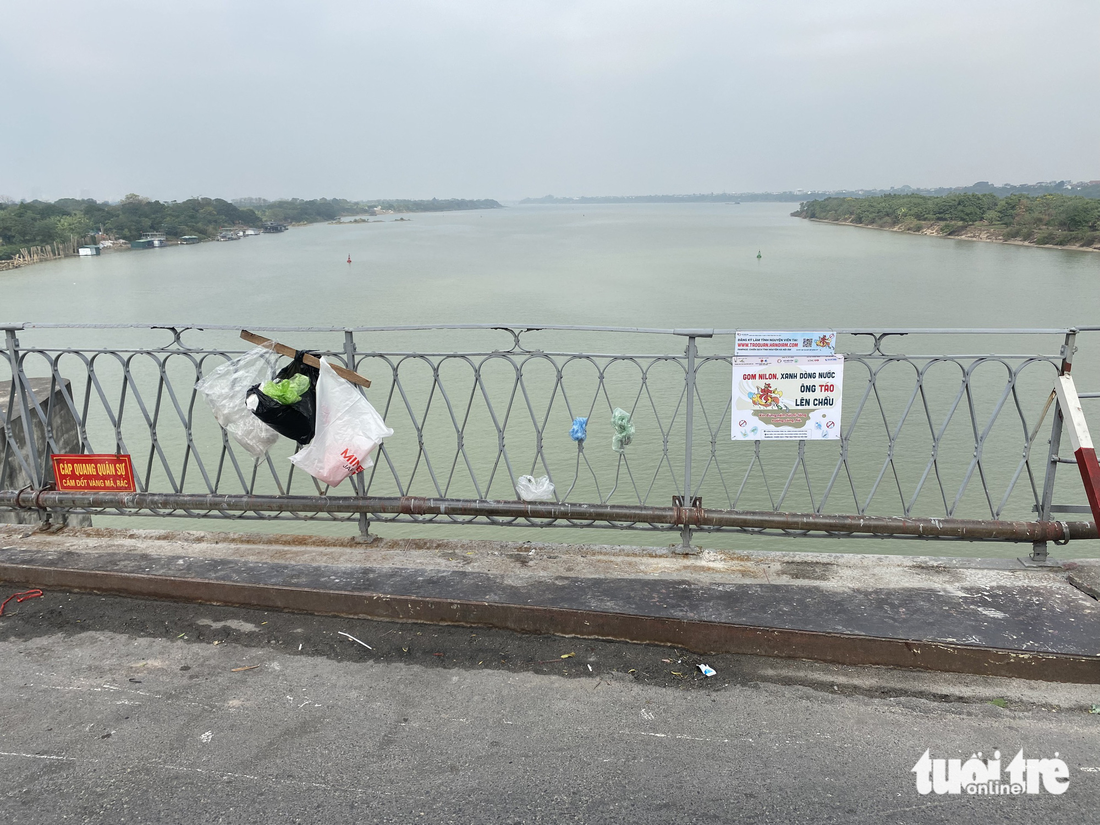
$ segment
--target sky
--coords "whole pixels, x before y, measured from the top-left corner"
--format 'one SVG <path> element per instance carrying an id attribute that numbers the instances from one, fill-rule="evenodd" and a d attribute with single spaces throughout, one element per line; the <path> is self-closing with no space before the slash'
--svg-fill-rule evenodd
<path id="1" fill-rule="evenodd" d="M 1095 0 L 660 0 L 309 0 L 150 2 L 146 0 L 0 0 L 0 196 L 18 199 L 76 197 L 116 200 L 131 192 L 163 200 L 207 197 L 479 198 L 851 189 L 1100 179 L 1100 110 L 1095 89 L 1100 73 L 1100 3 Z"/>

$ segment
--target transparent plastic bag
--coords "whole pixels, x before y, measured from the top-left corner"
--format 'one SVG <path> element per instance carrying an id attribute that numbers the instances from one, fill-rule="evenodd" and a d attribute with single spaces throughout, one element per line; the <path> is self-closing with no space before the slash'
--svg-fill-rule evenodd
<path id="1" fill-rule="evenodd" d="M 322 357 L 317 387 L 316 431 L 310 444 L 291 457 L 291 461 L 305 472 L 329 486 L 338 486 L 344 479 L 374 465 L 371 454 L 385 438 L 393 435 L 394 431 L 387 427 L 381 416 L 354 386 L 337 375 Z"/>
<path id="2" fill-rule="evenodd" d="M 612 446 L 613 451 L 622 454 L 626 446 L 631 445 L 635 431 L 635 426 L 631 419 L 631 415 L 617 406 L 613 411 L 611 424 L 613 429 Z"/>
<path id="3" fill-rule="evenodd" d="M 518 478 L 516 484 L 516 491 L 522 501 L 554 501 L 554 486 L 550 481 L 547 475 L 536 479 L 528 474 Z"/>
<path id="4" fill-rule="evenodd" d="M 258 347 L 220 366 L 199 381 L 195 387 L 210 407 L 217 421 L 233 439 L 255 458 L 262 458 L 278 440 L 279 434 L 255 417 L 246 405 L 246 394 L 251 386 L 270 380 L 275 372 L 275 365 L 278 355 L 266 347 Z"/>

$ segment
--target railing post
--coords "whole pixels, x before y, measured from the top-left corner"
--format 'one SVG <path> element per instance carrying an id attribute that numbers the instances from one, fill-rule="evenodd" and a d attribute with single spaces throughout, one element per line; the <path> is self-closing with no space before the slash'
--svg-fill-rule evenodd
<path id="1" fill-rule="evenodd" d="M 355 357 L 356 349 L 353 332 L 346 329 L 344 333 L 344 351 L 346 367 L 350 370 L 355 371 Z M 378 537 L 369 533 L 370 520 L 365 512 L 360 512 L 358 516 L 359 535 L 355 538 L 362 543 L 373 543 Z M 365 493 L 364 473 L 358 473 L 350 478 L 357 496 L 363 497 Z"/>
<path id="2" fill-rule="evenodd" d="M 685 378 L 686 406 L 685 464 L 684 469 L 683 499 L 684 507 L 689 507 L 692 496 L 693 412 L 696 378 L 695 363 L 697 352 L 696 336 L 690 334 L 685 352 L 687 359 Z M 699 553 L 699 550 L 691 546 L 692 530 L 686 522 L 681 529 L 681 545 L 676 551 L 683 554 Z"/>
<path id="3" fill-rule="evenodd" d="M 1039 508 L 1039 522 L 1045 522 L 1050 520 L 1056 473 L 1058 465 L 1064 417 L 1060 406 L 1056 402 L 1054 413 L 1042 496 Z M 1076 329 L 1071 329 L 1066 335 L 1062 351 L 1062 362 L 1059 373 L 1063 375 L 1071 372 L 1073 355 L 1075 350 Z M 1033 543 L 1032 552 L 1028 559 L 1033 563 L 1044 564 L 1048 562 L 1047 541 Z"/>
<path id="4" fill-rule="evenodd" d="M 30 388 L 19 359 L 19 343 L 14 329 L 6 328 L 6 347 L 11 367 L 13 385 L 16 389 L 26 448 L 29 482 L 37 491 L 43 488 L 42 469 L 39 462 L 38 447 L 36 441 L 34 423 L 31 417 L 31 407 L 28 397 Z M 11 414 L 9 409 L 9 420 Z"/>

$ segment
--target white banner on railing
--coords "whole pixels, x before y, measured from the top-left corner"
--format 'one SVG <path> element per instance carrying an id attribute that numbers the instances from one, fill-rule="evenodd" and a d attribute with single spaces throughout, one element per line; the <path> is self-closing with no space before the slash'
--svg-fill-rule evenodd
<path id="1" fill-rule="evenodd" d="M 790 356 L 830 356 L 835 354 L 835 331 L 752 331 L 738 330 L 735 335 L 735 344 L 734 355 L 742 357 Z"/>
<path id="2" fill-rule="evenodd" d="M 732 438 L 736 441 L 781 440 L 832 440 L 840 438 L 844 356 L 810 357 L 734 357 L 733 368 Z"/>

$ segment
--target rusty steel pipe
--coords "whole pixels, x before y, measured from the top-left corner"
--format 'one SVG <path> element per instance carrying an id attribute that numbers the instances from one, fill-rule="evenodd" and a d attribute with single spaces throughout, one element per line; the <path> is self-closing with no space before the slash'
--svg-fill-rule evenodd
<path id="1" fill-rule="evenodd" d="M 395 514 L 416 516 L 441 515 L 539 519 L 745 529 L 773 529 L 848 534 L 1007 541 L 1026 543 L 1100 538 L 1095 522 L 1031 521 L 1008 521 L 950 518 L 917 518 L 730 510 L 707 510 L 699 506 L 650 507 L 575 503 L 453 499 L 416 497 L 228 495 L 159 493 L 71 492 L 25 490 L 0 492 L 0 508 L 27 509 L 81 509 L 251 511 Z"/>

